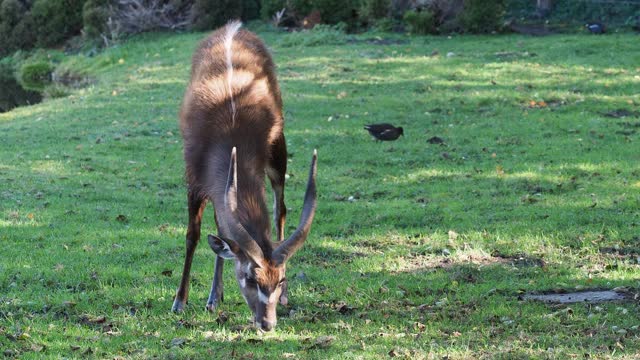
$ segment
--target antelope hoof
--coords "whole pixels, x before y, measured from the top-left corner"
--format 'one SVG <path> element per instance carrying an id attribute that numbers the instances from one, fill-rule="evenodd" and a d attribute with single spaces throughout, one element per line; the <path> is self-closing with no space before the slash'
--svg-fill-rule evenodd
<path id="1" fill-rule="evenodd" d="M 184 311 L 184 308 L 185 302 L 175 299 L 173 304 L 172 307 L 172 312 L 176 313 L 180 313 Z"/>
<path id="2" fill-rule="evenodd" d="M 216 308 L 217 308 L 218 304 L 217 302 L 208 302 L 206 305 L 205 309 L 209 312 L 212 313 L 214 313 Z"/>

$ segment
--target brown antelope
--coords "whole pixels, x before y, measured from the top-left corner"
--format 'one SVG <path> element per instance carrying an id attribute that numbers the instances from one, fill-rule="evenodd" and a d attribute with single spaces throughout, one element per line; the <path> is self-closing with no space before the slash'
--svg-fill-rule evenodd
<path id="1" fill-rule="evenodd" d="M 303 244 L 310 230 L 316 207 L 316 189 L 315 180 L 317 155 L 314 150 L 300 222 L 294 233 L 286 241 L 283 234 L 286 214 L 284 199 L 284 185 L 287 162 L 286 142 L 283 132 L 282 102 L 273 62 L 264 44 L 251 32 L 240 29 L 241 22 L 231 22 L 211 35 L 202 42 L 193 56 L 190 82 L 185 93 L 180 113 L 180 124 L 184 142 L 184 155 L 188 188 L 188 202 L 189 220 L 186 236 L 186 255 L 182 277 L 172 308 L 176 313 L 182 311 L 188 298 L 189 276 L 194 252 L 200 237 L 202 216 L 207 201 L 213 202 L 218 235 L 209 235 L 208 243 L 217 255 L 212 286 L 206 308 L 212 312 L 223 298 L 222 272 L 224 259 L 234 259 L 236 277 L 242 294 L 253 313 L 256 326 L 268 331 L 276 325 L 276 307 L 278 300 L 286 306 L 287 298 L 285 270 L 286 262 Z M 265 196 L 265 174 L 270 180 L 274 195 L 274 218 L 277 242 L 272 242 L 271 230 Z"/>

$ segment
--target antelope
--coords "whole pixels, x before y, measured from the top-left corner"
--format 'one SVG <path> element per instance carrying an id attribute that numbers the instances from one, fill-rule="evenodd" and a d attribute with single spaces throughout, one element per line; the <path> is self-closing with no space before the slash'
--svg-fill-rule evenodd
<path id="1" fill-rule="evenodd" d="M 182 312 L 188 298 L 190 271 L 194 252 L 200 239 L 202 215 L 208 201 L 213 204 L 217 235 L 208 235 L 208 243 L 216 255 L 212 284 L 206 309 L 213 312 L 223 299 L 223 265 L 225 259 L 233 259 L 235 263 L 235 274 L 242 294 L 253 314 L 254 324 L 264 331 L 271 331 L 276 325 L 276 308 L 278 301 L 285 306 L 288 301 L 285 272 L 287 260 L 302 246 L 309 233 L 316 209 L 316 175 L 317 151 L 313 153 L 300 221 L 296 230 L 285 241 L 284 234 L 286 211 L 284 200 L 284 187 L 287 159 L 281 96 L 272 59 L 264 44 L 254 33 L 241 29 L 240 21 L 234 21 L 219 29 L 202 41 L 193 56 L 190 81 L 185 92 L 179 116 L 184 145 L 189 219 L 186 235 L 186 255 L 181 279 L 172 308 L 174 312 Z M 265 196 L 265 175 L 269 178 L 274 195 L 273 219 L 276 230 L 276 242 L 272 241 L 271 227 Z"/>

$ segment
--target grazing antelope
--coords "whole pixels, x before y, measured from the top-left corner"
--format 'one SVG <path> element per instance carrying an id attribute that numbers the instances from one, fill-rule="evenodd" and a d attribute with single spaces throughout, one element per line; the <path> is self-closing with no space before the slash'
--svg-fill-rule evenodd
<path id="1" fill-rule="evenodd" d="M 234 259 L 236 277 L 242 294 L 253 313 L 255 325 L 268 332 L 276 325 L 276 306 L 278 301 L 286 306 L 287 298 L 285 270 L 287 261 L 303 244 L 310 230 L 316 207 L 316 187 L 315 182 L 317 154 L 313 154 L 300 223 L 294 233 L 285 240 L 283 235 L 286 213 L 284 198 L 284 186 L 287 161 L 286 145 L 283 130 L 282 102 L 272 60 L 264 44 L 251 32 L 240 29 L 241 22 L 230 22 L 204 40 L 194 54 L 192 62 L 191 79 L 185 93 L 180 113 L 180 125 L 183 137 L 187 179 L 189 221 L 186 236 L 186 255 L 182 277 L 172 308 L 176 312 L 182 311 L 188 298 L 189 276 L 194 252 L 201 235 L 201 221 L 207 200 L 213 202 L 218 235 L 209 235 L 208 241 L 213 251 L 217 254 L 211 290 L 206 308 L 212 312 L 223 298 L 222 272 L 224 259 Z M 273 242 L 265 195 L 265 174 L 270 180 L 274 195 L 274 218 L 277 242 Z"/>

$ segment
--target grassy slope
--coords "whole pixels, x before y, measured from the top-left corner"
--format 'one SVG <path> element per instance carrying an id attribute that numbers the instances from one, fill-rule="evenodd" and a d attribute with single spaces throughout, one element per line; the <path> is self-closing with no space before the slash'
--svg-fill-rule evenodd
<path id="1" fill-rule="evenodd" d="M 211 252 L 205 244 L 199 247 L 194 265 L 190 306 L 182 316 L 169 313 L 182 266 L 186 213 L 177 112 L 189 69 L 191 52 L 203 34 L 143 36 L 91 58 L 67 58 L 63 66 L 84 70 L 99 80 L 95 85 L 65 98 L 0 114 L 0 261 L 0 350 L 26 358 L 67 356 L 126 357 L 239 357 L 348 358 L 389 356 L 470 358 L 631 356 L 640 351 L 638 303 L 554 306 L 518 301 L 520 293 L 625 286 L 638 293 L 640 273 L 640 166 L 638 162 L 638 116 L 618 119 L 601 115 L 612 110 L 640 111 L 640 46 L 636 35 L 525 37 L 415 37 L 402 44 L 380 45 L 358 42 L 340 46 L 282 47 L 286 34 L 262 33 L 274 52 L 285 101 L 290 162 L 287 198 L 290 231 L 297 223 L 311 149 L 318 148 L 320 202 L 311 238 L 289 264 L 290 308 L 281 308 L 277 332 L 263 335 L 246 328 L 250 317 L 227 266 L 227 291 L 221 317 L 203 312 L 213 265 Z M 406 136 L 395 143 L 374 143 L 361 126 L 382 120 L 404 126 Z M 213 232 L 212 212 L 208 210 L 204 232 Z M 444 138 L 446 145 L 428 144 L 431 136 Z"/>

